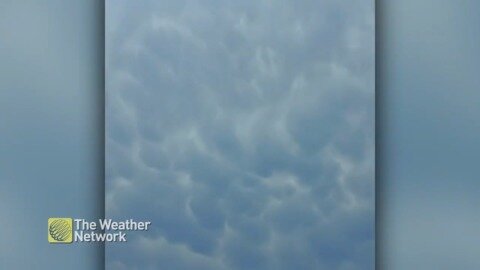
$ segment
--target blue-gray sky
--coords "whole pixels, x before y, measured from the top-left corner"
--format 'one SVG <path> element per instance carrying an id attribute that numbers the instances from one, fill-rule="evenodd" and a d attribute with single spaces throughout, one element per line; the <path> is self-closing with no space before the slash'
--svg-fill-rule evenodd
<path id="1" fill-rule="evenodd" d="M 107 269 L 306 269 L 372 269 L 374 257 L 374 10 L 373 1 L 111 1 L 107 2 L 107 116 L 107 179 L 106 206 L 107 216 L 117 219 L 131 218 L 153 221 L 150 232 L 130 234 L 129 243 L 107 245 Z"/>
<path id="2" fill-rule="evenodd" d="M 103 124 L 102 115 L 103 91 L 102 6 L 97 0 L 77 1 L 56 0 L 42 1 L 26 0 L 22 1 L 4 0 L 0 2 L 0 269 L 57 269 L 58 264 L 67 269 L 103 269 L 103 245 L 50 245 L 47 240 L 47 218 L 52 217 L 79 217 L 94 219 L 101 217 L 103 212 Z"/>
<path id="3" fill-rule="evenodd" d="M 480 183 L 478 175 L 478 166 L 480 158 L 480 126 L 478 118 L 480 114 L 480 79 L 478 75 L 480 59 L 479 47 L 480 41 L 480 2 L 471 0 L 462 1 L 444 0 L 404 1 L 382 0 L 377 8 L 381 17 L 377 22 L 382 29 L 378 42 L 382 45 L 378 52 L 381 85 L 377 91 L 382 91 L 378 109 L 381 113 L 381 120 L 377 124 L 382 137 L 377 166 L 382 173 L 376 180 L 383 186 L 378 213 L 380 220 L 378 229 L 381 236 L 377 243 L 381 253 L 381 269 L 397 270 L 410 269 L 480 269 L 479 253 L 480 227 L 479 207 L 480 203 Z"/>

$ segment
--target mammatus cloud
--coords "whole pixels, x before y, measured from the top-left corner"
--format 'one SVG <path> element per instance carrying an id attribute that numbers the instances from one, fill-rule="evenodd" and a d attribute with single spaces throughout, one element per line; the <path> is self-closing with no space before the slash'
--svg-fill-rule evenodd
<path id="1" fill-rule="evenodd" d="M 114 269 L 373 269 L 374 103 L 374 64 L 373 1 L 120 1 L 108 0 L 107 8 L 107 215 L 114 218 L 152 219 L 153 227 L 147 234 L 132 235 L 126 245 L 107 246 L 107 268 Z"/>

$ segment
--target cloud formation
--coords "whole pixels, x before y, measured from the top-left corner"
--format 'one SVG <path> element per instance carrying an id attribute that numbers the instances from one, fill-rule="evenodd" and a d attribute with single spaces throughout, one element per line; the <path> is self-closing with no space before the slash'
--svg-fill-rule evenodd
<path id="1" fill-rule="evenodd" d="M 108 245 L 107 250 L 107 268 L 114 269 L 373 269 L 374 103 L 374 18 L 372 1 L 160 1 L 111 1 L 107 2 L 107 216 L 114 218 L 131 218 L 152 220 L 152 229 L 147 233 L 132 235 L 127 245 Z"/>

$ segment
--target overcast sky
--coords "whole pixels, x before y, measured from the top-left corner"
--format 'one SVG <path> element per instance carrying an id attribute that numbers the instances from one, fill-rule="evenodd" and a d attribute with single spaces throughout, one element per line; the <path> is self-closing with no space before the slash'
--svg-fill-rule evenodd
<path id="1" fill-rule="evenodd" d="M 130 218 L 153 221 L 150 232 L 130 234 L 128 244 L 107 245 L 107 269 L 261 269 L 284 270 L 305 269 L 373 269 L 374 252 L 374 1 L 214 1 L 139 1 L 107 0 L 106 34 L 107 50 L 107 176 L 106 215 L 116 219 Z"/>

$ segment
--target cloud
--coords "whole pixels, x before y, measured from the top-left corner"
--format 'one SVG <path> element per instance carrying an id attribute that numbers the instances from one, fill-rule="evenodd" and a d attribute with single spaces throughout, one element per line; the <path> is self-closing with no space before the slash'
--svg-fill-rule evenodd
<path id="1" fill-rule="evenodd" d="M 371 269 L 373 265 L 373 133 L 374 91 L 373 2 L 339 1 L 208 1 L 200 3 L 196 1 L 107 1 L 107 215 L 114 218 L 152 219 L 153 227 L 148 233 L 131 237 L 127 245 L 109 245 L 107 249 L 107 266 L 112 269 L 229 269 Z"/>

